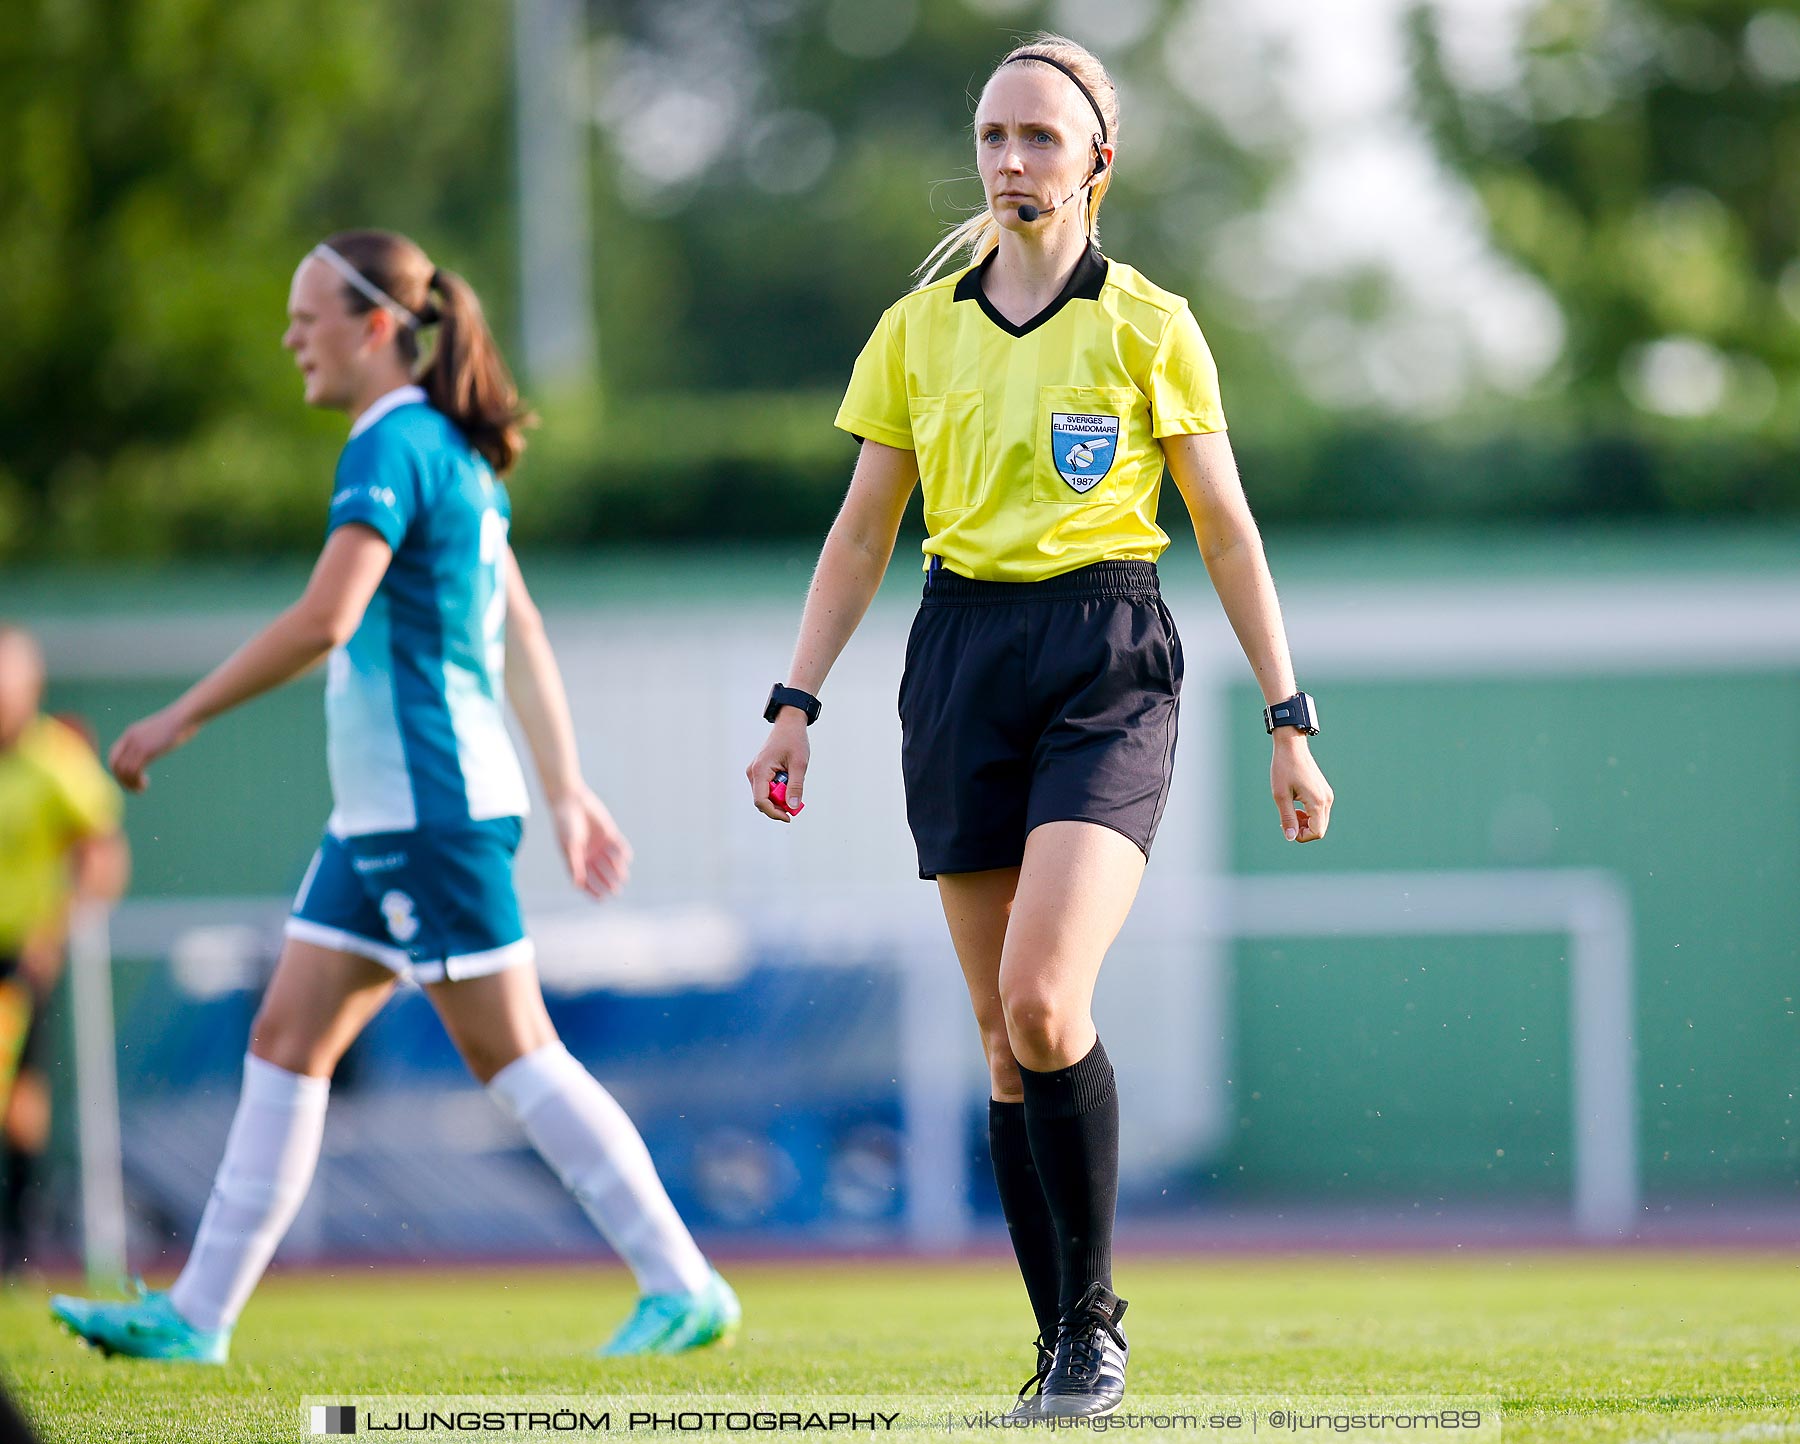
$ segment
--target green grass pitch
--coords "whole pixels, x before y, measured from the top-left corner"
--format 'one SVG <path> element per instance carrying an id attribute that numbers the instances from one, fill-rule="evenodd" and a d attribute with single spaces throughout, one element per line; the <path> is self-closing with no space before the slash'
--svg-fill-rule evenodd
<path id="1" fill-rule="evenodd" d="M 1009 1266 L 991 1260 L 961 1265 L 807 1263 L 730 1268 L 746 1309 L 745 1331 L 734 1349 L 659 1361 L 598 1361 L 588 1354 L 629 1305 L 629 1281 L 616 1269 L 582 1265 L 554 1271 L 364 1272 L 272 1276 L 252 1303 L 223 1370 L 103 1360 L 51 1326 L 40 1285 L 0 1293 L 0 1363 L 9 1385 L 49 1441 L 289 1441 L 300 1436 L 302 1397 L 323 1394 L 586 1394 L 633 1391 L 663 1395 L 965 1393 L 1005 1403 L 1029 1367 L 1023 1292 Z M 1121 1260 L 1117 1283 L 1130 1300 L 1133 1395 L 1458 1393 L 1499 1396 L 1506 1440 L 1658 1441 L 1663 1444 L 1800 1439 L 1800 1256 L 1618 1254 L 1297 1256 Z"/>

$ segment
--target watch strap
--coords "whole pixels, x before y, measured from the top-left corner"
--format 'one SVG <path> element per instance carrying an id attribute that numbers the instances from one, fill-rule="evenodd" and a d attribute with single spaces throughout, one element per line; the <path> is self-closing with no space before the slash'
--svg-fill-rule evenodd
<path id="1" fill-rule="evenodd" d="M 805 715 L 808 727 L 815 723 L 822 710 L 822 705 L 818 698 L 803 690 L 776 683 L 772 687 L 764 713 L 764 720 L 773 724 L 782 708 L 791 706 L 799 710 Z"/>

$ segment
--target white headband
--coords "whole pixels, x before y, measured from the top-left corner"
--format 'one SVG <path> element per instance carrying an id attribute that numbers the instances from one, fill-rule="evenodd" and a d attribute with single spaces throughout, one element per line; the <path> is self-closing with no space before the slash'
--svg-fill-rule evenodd
<path id="1" fill-rule="evenodd" d="M 342 278 L 372 303 L 388 310 L 413 330 L 419 330 L 424 324 L 422 318 L 373 283 L 345 258 L 328 244 L 318 243 L 309 254 L 323 260 L 340 274 Z"/>

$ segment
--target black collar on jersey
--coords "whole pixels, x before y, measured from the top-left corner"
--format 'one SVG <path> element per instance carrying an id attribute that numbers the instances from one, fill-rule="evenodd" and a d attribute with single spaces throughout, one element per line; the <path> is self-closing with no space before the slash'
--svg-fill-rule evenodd
<path id="1" fill-rule="evenodd" d="M 1049 321 L 1072 300 L 1098 300 L 1107 277 L 1109 262 L 1091 242 L 1059 294 L 1042 310 L 1021 325 L 1016 325 L 994 307 L 983 289 L 982 278 L 999 253 L 997 248 L 977 266 L 970 269 L 959 279 L 953 293 L 954 302 L 974 300 L 993 323 L 1011 336 L 1022 337 Z"/>

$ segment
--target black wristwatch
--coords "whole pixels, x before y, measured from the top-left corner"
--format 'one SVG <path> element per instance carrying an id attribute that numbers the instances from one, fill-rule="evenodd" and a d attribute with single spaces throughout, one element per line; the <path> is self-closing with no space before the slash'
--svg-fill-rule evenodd
<path id="1" fill-rule="evenodd" d="M 819 699 L 808 692 L 776 683 L 772 687 L 764 713 L 764 720 L 773 724 L 783 707 L 795 707 L 804 714 L 809 728 L 818 718 L 822 709 Z"/>
<path id="2" fill-rule="evenodd" d="M 1294 727 L 1306 735 L 1313 736 L 1319 733 L 1318 714 L 1314 699 L 1308 694 L 1301 690 L 1285 701 L 1264 707 L 1264 717 L 1266 730 L 1271 736 L 1277 727 L 1287 726 Z"/>

